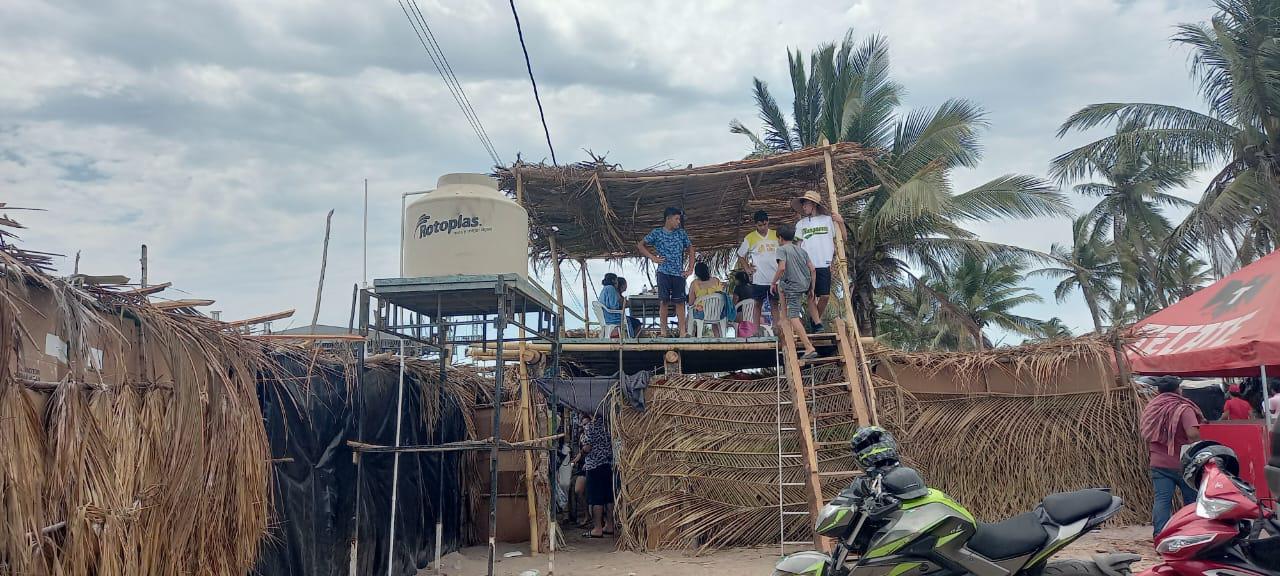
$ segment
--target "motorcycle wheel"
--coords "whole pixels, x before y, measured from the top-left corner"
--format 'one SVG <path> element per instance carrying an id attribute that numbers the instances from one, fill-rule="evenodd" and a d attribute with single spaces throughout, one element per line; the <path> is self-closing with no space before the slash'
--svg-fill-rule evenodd
<path id="1" fill-rule="evenodd" d="M 1095 562 L 1086 560 L 1057 560 L 1046 563 L 1041 576 L 1113 576 L 1101 569 Z M 1127 564 L 1116 571 L 1120 574 L 1126 576 L 1132 573 Z"/>

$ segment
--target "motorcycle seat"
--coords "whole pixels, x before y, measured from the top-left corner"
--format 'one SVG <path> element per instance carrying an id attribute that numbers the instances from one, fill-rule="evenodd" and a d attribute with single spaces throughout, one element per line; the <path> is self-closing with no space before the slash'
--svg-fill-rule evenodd
<path id="1" fill-rule="evenodd" d="M 1087 489 L 1073 492 L 1053 494 L 1045 498 L 1042 504 L 1044 510 L 1051 520 L 1060 525 L 1066 525 L 1088 517 L 1107 509 L 1112 504 L 1112 497 L 1110 493 L 1101 490 Z"/>
<path id="2" fill-rule="evenodd" d="M 1033 511 L 996 523 L 978 523 L 975 533 L 968 542 L 967 547 L 990 560 L 1002 560 L 1028 554 L 1042 547 L 1048 539 L 1048 534 L 1037 516 Z"/>

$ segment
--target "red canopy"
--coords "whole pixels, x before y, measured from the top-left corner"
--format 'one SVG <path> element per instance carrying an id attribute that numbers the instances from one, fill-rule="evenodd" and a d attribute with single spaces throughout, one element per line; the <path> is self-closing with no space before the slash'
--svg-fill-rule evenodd
<path id="1" fill-rule="evenodd" d="M 1280 376 L 1280 249 L 1140 322 L 1136 327 L 1143 336 L 1129 355 L 1134 372 L 1141 374 L 1166 374 L 1184 376 L 1257 376 L 1261 365 L 1266 365 L 1268 376 Z"/>

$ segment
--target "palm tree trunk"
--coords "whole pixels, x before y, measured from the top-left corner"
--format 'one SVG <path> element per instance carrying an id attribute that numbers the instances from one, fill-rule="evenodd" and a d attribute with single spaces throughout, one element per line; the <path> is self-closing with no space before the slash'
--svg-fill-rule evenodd
<path id="1" fill-rule="evenodd" d="M 1078 279 L 1080 284 L 1083 297 L 1089 309 L 1095 329 L 1095 333 L 1102 334 L 1101 316 L 1096 296 L 1088 284 L 1088 277 Z"/>

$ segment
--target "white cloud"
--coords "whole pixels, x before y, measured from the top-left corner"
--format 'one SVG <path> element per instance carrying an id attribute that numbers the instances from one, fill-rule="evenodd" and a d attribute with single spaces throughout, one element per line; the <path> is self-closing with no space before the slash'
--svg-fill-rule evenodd
<path id="1" fill-rule="evenodd" d="M 488 171 L 490 163 L 395 3 L 244 1 L 217 4 L 98 2 L 73 6 L 16 0 L 0 5 L 0 183 L 11 204 L 48 208 L 46 213 L 22 214 L 31 246 L 71 254 L 82 249 L 86 271 L 115 273 L 137 269 L 137 244 L 149 243 L 152 277 L 217 300 L 229 318 L 311 305 L 325 211 L 337 208 L 323 322 L 346 323 L 351 283 L 360 281 L 361 181 L 370 178 L 370 275 L 391 276 L 396 270 L 399 193 L 428 187 L 445 171 Z M 786 109 L 790 96 L 784 51 L 839 40 L 850 26 L 860 35 L 881 32 L 890 38 L 896 77 L 908 86 L 911 106 L 935 106 L 951 96 L 975 99 L 991 111 L 986 160 L 978 169 L 957 175 L 958 185 L 970 186 L 1007 172 L 1044 173 L 1049 158 L 1085 137 L 1053 138 L 1057 123 L 1082 104 L 1105 100 L 1149 100 L 1196 105 L 1183 54 L 1168 45 L 1171 24 L 1207 18 L 1208 7 L 1172 2 L 890 1 L 605 3 L 575 0 L 517 3 L 559 160 L 581 160 L 587 148 L 635 169 L 663 162 L 703 164 L 737 159 L 747 151 L 746 139 L 727 133 L 730 118 L 756 124 L 749 83 L 754 75 L 767 80 Z M 548 157 L 511 16 L 506 3 L 418 2 L 503 159 Z M 986 238 L 1042 248 L 1067 236 L 1066 222 L 1021 222 L 975 226 Z M 1060 312 L 1055 305 L 1027 308 L 1032 315 L 1061 315 L 1077 329 L 1089 324 L 1082 306 L 1072 301 Z"/>

